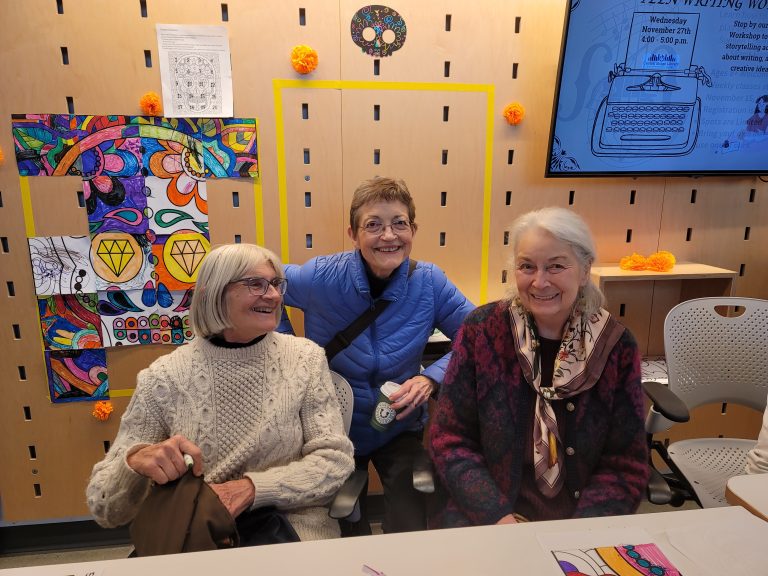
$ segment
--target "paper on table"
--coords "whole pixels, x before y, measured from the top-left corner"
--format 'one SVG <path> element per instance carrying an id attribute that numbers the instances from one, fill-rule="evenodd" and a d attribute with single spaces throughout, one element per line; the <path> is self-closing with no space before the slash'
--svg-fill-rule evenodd
<path id="1" fill-rule="evenodd" d="M 592 548 L 602 546 L 613 546 L 625 544 L 648 543 L 654 541 L 646 530 L 641 528 L 615 528 L 611 529 L 592 530 L 575 532 L 564 532 L 542 533 L 536 536 L 544 551 L 560 550 L 576 548 Z"/>
<path id="2" fill-rule="evenodd" d="M 224 26 L 186 26 L 157 24 L 157 33 L 163 100 L 164 116 L 169 117 L 233 117 L 232 75 L 227 30 Z"/>
<path id="3" fill-rule="evenodd" d="M 537 537 L 542 548 L 553 555 L 553 565 L 558 564 L 562 574 L 576 573 L 588 575 L 624 574 L 626 570 L 637 569 L 637 565 L 651 567 L 661 573 L 677 576 L 681 573 L 666 556 L 661 548 L 643 528 L 626 528 L 625 529 L 597 530 L 542 534 Z"/>
<path id="4" fill-rule="evenodd" d="M 705 571 L 704 575 L 718 576 L 724 574 L 768 574 L 765 561 L 765 545 L 768 540 L 768 524 L 744 510 L 742 517 L 723 522 L 695 524 L 682 528 L 668 529 L 667 533 L 670 543 L 680 552 L 697 563 Z"/>

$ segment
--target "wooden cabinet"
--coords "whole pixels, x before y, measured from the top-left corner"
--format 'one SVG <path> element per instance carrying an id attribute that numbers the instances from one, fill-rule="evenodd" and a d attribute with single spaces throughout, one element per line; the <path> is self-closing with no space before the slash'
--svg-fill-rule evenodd
<path id="1" fill-rule="evenodd" d="M 605 294 L 607 301 L 607 309 L 626 326 L 631 330 L 638 342 L 642 355 L 650 357 L 664 355 L 663 327 L 665 317 L 671 308 L 682 301 L 703 297 L 732 295 L 733 281 L 737 274 L 733 271 L 703 264 L 684 262 L 676 264 L 670 272 L 638 271 L 621 270 L 617 264 L 599 264 L 592 266 L 591 279 Z"/>

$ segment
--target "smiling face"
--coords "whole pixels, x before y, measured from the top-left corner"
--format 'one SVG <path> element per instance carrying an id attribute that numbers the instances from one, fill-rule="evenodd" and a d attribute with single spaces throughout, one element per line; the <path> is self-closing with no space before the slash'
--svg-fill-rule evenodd
<path id="1" fill-rule="evenodd" d="M 579 287 L 586 285 L 590 269 L 581 265 L 572 247 L 541 228 L 533 228 L 521 233 L 517 243 L 515 258 L 515 277 L 519 298 L 526 309 L 530 311 L 534 318 L 540 335 L 545 338 L 560 340 L 562 336 L 563 326 L 568 319 L 579 292 Z"/>
<path id="2" fill-rule="evenodd" d="M 239 282 L 233 282 L 227 286 L 224 296 L 228 318 L 233 327 L 223 331 L 222 335 L 227 342 L 238 343 L 247 343 L 259 336 L 274 330 L 277 326 L 282 297 L 275 287 L 270 285 L 266 293 L 262 295 L 253 295 L 248 287 Z M 277 275 L 270 262 L 264 262 L 248 269 L 242 278 L 259 277 L 272 281 Z"/>
<path id="3" fill-rule="evenodd" d="M 348 233 L 356 248 L 360 250 L 363 258 L 368 264 L 375 276 L 379 278 L 388 278 L 410 254 L 412 246 L 414 232 L 411 226 L 406 231 L 396 231 L 389 225 L 399 222 L 409 222 L 407 205 L 400 202 L 392 202 L 378 201 L 364 204 L 359 210 L 357 220 L 358 224 L 357 229 L 348 228 Z M 373 222 L 377 222 L 386 226 L 380 234 L 373 234 L 364 230 L 365 226 Z"/>

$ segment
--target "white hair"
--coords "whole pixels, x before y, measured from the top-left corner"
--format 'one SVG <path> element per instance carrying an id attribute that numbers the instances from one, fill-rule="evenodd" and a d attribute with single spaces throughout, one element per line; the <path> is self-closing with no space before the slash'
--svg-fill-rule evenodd
<path id="1" fill-rule="evenodd" d="M 254 244 L 227 244 L 215 248 L 206 256 L 199 269 L 190 309 L 190 321 L 195 334 L 200 337 L 207 338 L 220 334 L 225 330 L 233 327 L 226 308 L 225 291 L 229 284 L 240 279 L 252 268 L 266 262 L 270 264 L 278 277 L 284 277 L 283 266 L 279 259 L 272 251 Z M 279 322 L 282 307 L 278 307 L 276 313 Z"/>
<path id="2" fill-rule="evenodd" d="M 573 211 L 558 207 L 548 207 L 526 213 L 515 220 L 512 225 L 510 235 L 512 250 L 511 263 L 513 268 L 517 268 L 515 260 L 520 237 L 525 232 L 532 229 L 541 229 L 570 246 L 584 272 L 588 273 L 596 258 L 596 251 L 593 239 L 589 228 L 583 219 Z M 605 303 L 605 297 L 587 274 L 587 283 L 583 288 L 576 305 L 581 312 L 587 315 L 595 314 Z M 509 299 L 515 299 L 518 295 L 516 283 L 512 282 L 508 294 Z"/>

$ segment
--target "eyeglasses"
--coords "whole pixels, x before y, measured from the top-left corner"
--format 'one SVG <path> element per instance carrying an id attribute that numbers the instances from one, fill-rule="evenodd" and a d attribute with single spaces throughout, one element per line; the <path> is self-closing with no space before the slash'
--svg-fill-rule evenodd
<path id="1" fill-rule="evenodd" d="M 381 235 L 389 226 L 393 233 L 402 233 L 411 230 L 411 223 L 407 220 L 397 220 L 388 225 L 386 225 L 377 220 L 371 220 L 366 222 L 361 226 L 359 228 L 372 235 Z"/>
<path id="2" fill-rule="evenodd" d="M 272 286 L 280 295 L 284 295 L 287 289 L 288 283 L 287 279 L 278 277 L 271 280 L 259 277 L 249 277 L 231 282 L 231 284 L 241 284 L 246 287 L 247 287 L 251 295 L 258 296 L 266 295 L 270 286 Z"/>

